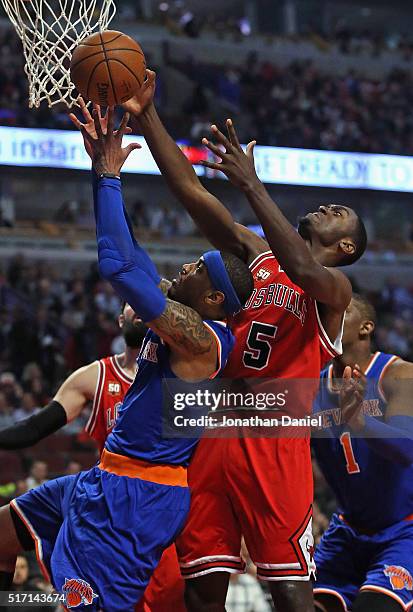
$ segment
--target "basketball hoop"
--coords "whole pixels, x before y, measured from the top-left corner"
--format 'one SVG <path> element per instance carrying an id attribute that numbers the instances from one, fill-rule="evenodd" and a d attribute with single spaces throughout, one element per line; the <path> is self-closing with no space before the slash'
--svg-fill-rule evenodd
<path id="1" fill-rule="evenodd" d="M 69 69 L 72 52 L 81 40 L 94 32 L 106 30 L 116 11 L 115 0 L 0 0 L 20 39 L 21 39 L 26 62 L 25 69 L 29 83 L 29 108 L 38 107 L 44 99 L 50 107 L 63 101 L 70 108 L 77 104 L 75 88 L 70 79 Z"/>

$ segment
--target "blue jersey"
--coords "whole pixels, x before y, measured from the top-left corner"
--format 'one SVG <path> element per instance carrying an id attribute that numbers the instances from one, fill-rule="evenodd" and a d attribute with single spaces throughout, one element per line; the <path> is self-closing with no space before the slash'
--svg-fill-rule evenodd
<path id="1" fill-rule="evenodd" d="M 138 369 L 136 377 L 126 396 L 118 413 L 118 417 L 114 428 L 108 437 L 105 446 L 108 451 L 148 462 L 187 466 L 203 428 L 191 432 L 191 438 L 184 438 L 178 435 L 167 436 L 173 429 L 172 424 L 176 415 L 171 388 L 175 387 L 188 392 L 194 392 L 194 385 L 180 383 L 171 369 L 169 359 L 169 349 L 158 335 L 149 330 L 144 340 L 138 360 Z M 224 367 L 234 344 L 234 336 L 225 323 L 217 321 L 205 321 L 204 324 L 212 331 L 218 346 L 218 360 L 217 369 L 212 378 L 218 375 Z M 197 416 L 202 416 L 202 412 L 198 410 Z"/>
<path id="2" fill-rule="evenodd" d="M 314 412 L 322 411 L 324 427 L 321 438 L 318 431 L 312 441 L 318 463 L 328 483 L 334 492 L 339 504 L 339 511 L 351 525 L 370 531 L 376 531 L 396 523 L 413 513 L 413 466 L 404 466 L 390 461 L 373 450 L 374 439 L 370 445 L 361 437 L 352 437 L 348 426 L 340 424 L 338 393 L 332 387 L 333 366 L 331 365 L 321 372 L 320 390 L 314 406 Z M 384 421 L 386 412 L 386 404 L 381 385 L 381 380 L 386 369 L 398 357 L 377 351 L 366 370 L 367 385 L 363 407 L 364 413 Z"/>

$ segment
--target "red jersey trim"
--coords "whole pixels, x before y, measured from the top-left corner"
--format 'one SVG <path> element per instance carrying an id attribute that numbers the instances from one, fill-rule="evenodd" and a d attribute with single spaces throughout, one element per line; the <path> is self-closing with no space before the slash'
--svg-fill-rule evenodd
<path id="1" fill-rule="evenodd" d="M 222 367 L 222 347 L 221 342 L 219 337 L 214 330 L 209 324 L 204 321 L 204 325 L 208 328 L 213 335 L 217 344 L 218 354 L 218 366 L 214 373 L 209 377 L 209 379 L 213 379 L 217 376 L 220 371 Z M 222 322 L 216 321 L 214 321 L 214 322 L 222 324 Z"/>
<path id="2" fill-rule="evenodd" d="M 115 355 L 115 356 L 110 357 L 110 361 L 114 368 L 116 372 L 123 381 L 132 384 L 134 380 L 134 379 L 128 375 L 124 368 L 121 367 L 118 361 L 118 360 L 120 356 L 119 355 Z"/>
<path id="3" fill-rule="evenodd" d="M 246 565 L 242 558 L 238 557 L 223 555 L 214 555 L 216 556 L 204 557 L 185 563 L 180 563 L 180 567 L 182 578 L 186 579 L 190 579 L 216 572 L 220 572 L 224 571 L 230 573 L 245 573 L 246 569 Z"/>
<path id="4" fill-rule="evenodd" d="M 249 265 L 251 272 L 260 264 L 266 259 L 273 258 L 275 259 L 275 257 L 271 250 L 262 253 L 257 256 Z"/>
<path id="5" fill-rule="evenodd" d="M 105 377 L 105 373 L 106 367 L 104 362 L 101 360 L 97 362 L 98 364 L 99 370 L 95 392 L 93 402 L 92 411 L 89 419 L 86 425 L 85 429 L 87 433 L 91 436 L 95 428 L 99 412 L 99 408 L 101 400 L 104 385 L 103 384 Z"/>
<path id="6" fill-rule="evenodd" d="M 315 310 L 319 329 L 319 338 L 322 345 L 329 354 L 333 357 L 341 355 L 343 351 L 342 348 L 342 341 L 344 325 L 345 313 L 343 313 L 342 321 L 340 330 L 333 344 L 328 335 L 323 326 L 320 318 L 316 301 L 314 301 Z"/>
<path id="7" fill-rule="evenodd" d="M 391 365 L 397 360 L 401 358 L 397 356 L 393 356 L 387 363 L 384 367 L 379 377 L 378 384 L 378 389 L 383 401 L 387 401 L 385 397 L 384 391 L 382 386 L 382 382 L 384 378 L 384 376 L 388 369 L 390 365 Z"/>

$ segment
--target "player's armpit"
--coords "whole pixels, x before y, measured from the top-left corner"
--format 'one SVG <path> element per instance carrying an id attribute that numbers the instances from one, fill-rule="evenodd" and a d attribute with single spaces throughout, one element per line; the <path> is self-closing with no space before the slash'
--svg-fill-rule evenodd
<path id="1" fill-rule="evenodd" d="M 69 377 L 61 386 L 55 395 L 54 400 L 60 403 L 63 407 L 66 413 L 68 422 L 75 420 L 81 413 L 89 401 L 93 400 L 96 388 L 98 376 L 98 362 L 94 362 L 77 370 L 69 376 Z"/>
<path id="2" fill-rule="evenodd" d="M 206 379 L 216 371 L 217 357 L 217 347 L 214 337 L 197 312 L 186 305 L 167 299 L 165 311 L 156 319 L 146 324 L 159 335 L 168 345 L 171 351 L 170 362 L 172 370 L 178 377 L 188 381 L 197 381 Z"/>

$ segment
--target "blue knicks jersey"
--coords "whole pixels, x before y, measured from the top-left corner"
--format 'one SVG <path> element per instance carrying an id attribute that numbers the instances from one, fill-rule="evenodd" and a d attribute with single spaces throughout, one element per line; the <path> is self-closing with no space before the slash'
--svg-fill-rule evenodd
<path id="1" fill-rule="evenodd" d="M 413 512 L 413 466 L 406 467 L 390 461 L 374 451 L 374 438 L 369 445 L 362 437 L 353 436 L 349 427 L 340 424 L 339 397 L 332 387 L 332 364 L 321 373 L 320 390 L 315 402 L 314 412 L 323 412 L 323 430 L 315 433 L 312 442 L 317 461 L 328 483 L 334 492 L 339 504 L 339 511 L 352 526 L 371 531 L 376 531 L 402 520 Z M 386 404 L 381 385 L 381 380 L 386 369 L 398 357 L 377 351 L 366 370 L 367 385 L 363 407 L 364 414 L 383 420 L 386 412 Z"/>
<path id="2" fill-rule="evenodd" d="M 147 462 L 178 465 L 187 465 L 203 428 L 199 428 L 187 438 L 178 435 L 166 437 L 165 430 L 171 429 L 168 425 L 172 423 L 176 414 L 172 394 L 168 397 L 168 381 L 176 381 L 175 387 L 180 386 L 177 378 L 171 369 L 169 361 L 169 349 L 156 333 L 149 330 L 145 337 L 138 359 L 138 369 L 136 377 L 125 397 L 114 428 L 106 440 L 105 448 L 110 452 L 131 457 Z M 218 349 L 217 371 L 209 378 L 215 378 L 225 366 L 234 343 L 234 336 L 225 323 L 216 321 L 203 321 L 214 335 Z M 182 382 L 182 388 L 193 393 L 197 385 Z M 199 409 L 197 417 L 204 414 Z"/>

